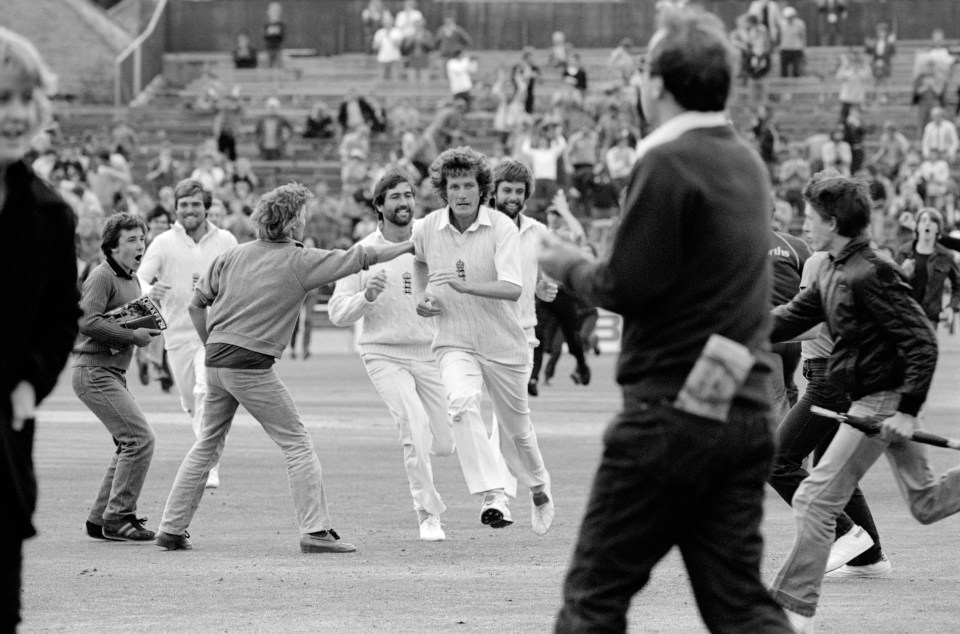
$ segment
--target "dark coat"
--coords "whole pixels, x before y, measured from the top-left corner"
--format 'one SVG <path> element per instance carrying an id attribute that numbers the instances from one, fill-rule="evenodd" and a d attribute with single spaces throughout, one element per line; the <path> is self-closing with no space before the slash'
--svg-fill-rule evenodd
<path id="1" fill-rule="evenodd" d="M 22 162 L 16 162 L 6 170 L 6 199 L 0 212 L 0 294 L 5 306 L 0 312 L 0 378 L 0 504 L 13 531 L 25 537 L 35 534 L 30 519 L 35 506 L 36 486 L 32 465 L 33 424 L 30 420 L 21 432 L 12 431 L 10 393 L 23 380 L 34 386 L 38 404 L 51 392 L 67 360 L 77 334 L 80 314 L 75 243 L 76 215 L 53 189 Z"/>

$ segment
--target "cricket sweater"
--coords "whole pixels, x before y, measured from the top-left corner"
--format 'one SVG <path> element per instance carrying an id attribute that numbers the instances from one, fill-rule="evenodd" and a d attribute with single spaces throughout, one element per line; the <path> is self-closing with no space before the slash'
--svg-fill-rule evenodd
<path id="1" fill-rule="evenodd" d="M 92 271 L 83 286 L 80 306 L 83 314 L 79 323 L 79 333 L 74 348 L 73 367 L 108 367 L 126 371 L 132 360 L 135 340 L 132 330 L 126 329 L 105 318 L 104 314 L 142 296 L 138 278 L 125 271 L 109 257 Z"/>
<path id="2" fill-rule="evenodd" d="M 385 263 L 381 263 L 339 280 L 334 293 L 328 303 L 328 316 L 335 326 L 347 326 L 361 321 L 358 344 L 362 355 L 376 355 L 399 359 L 429 361 L 435 358 L 430 348 L 435 332 L 435 320 L 416 315 L 417 296 L 414 286 L 414 255 L 406 254 Z M 365 298 L 365 286 L 369 278 L 381 270 L 386 271 L 386 288 L 372 303 Z M 358 243 L 365 246 L 389 244 L 379 229 Z"/>

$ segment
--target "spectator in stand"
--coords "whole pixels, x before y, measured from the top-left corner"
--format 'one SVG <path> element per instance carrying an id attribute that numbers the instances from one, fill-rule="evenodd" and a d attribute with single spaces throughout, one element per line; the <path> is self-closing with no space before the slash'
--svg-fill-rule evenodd
<path id="1" fill-rule="evenodd" d="M 601 167 L 598 161 L 599 138 L 596 128 L 585 120 L 570 134 L 564 156 L 564 164 L 567 170 L 572 173 L 571 180 L 572 187 L 570 196 L 576 203 L 573 208 L 574 214 L 580 219 L 589 217 L 592 209 L 592 194 L 595 171 Z"/>
<path id="2" fill-rule="evenodd" d="M 919 169 L 920 179 L 924 186 L 923 198 L 926 205 L 940 209 L 945 209 L 946 198 L 955 189 L 955 185 L 952 181 L 949 164 L 941 157 L 941 153 L 935 149 L 931 149 L 928 156 L 924 158 Z"/>
<path id="3" fill-rule="evenodd" d="M 179 179 L 181 167 L 180 162 L 175 160 L 172 155 L 172 148 L 169 141 L 163 141 L 160 147 L 157 158 L 153 159 L 148 165 L 148 171 L 145 177 L 147 181 L 151 184 L 153 191 L 158 192 L 164 187 L 173 186 Z"/>
<path id="4" fill-rule="evenodd" d="M 783 16 L 776 0 L 752 0 L 747 12 L 750 15 L 755 15 L 760 23 L 764 26 L 770 39 L 771 45 L 771 49 L 776 49 L 780 44 L 782 40 L 782 34 L 781 30 L 783 22 Z"/>
<path id="5" fill-rule="evenodd" d="M 559 188 L 559 178 L 558 163 L 566 148 L 566 141 L 562 133 L 562 128 L 559 121 L 545 117 L 538 127 L 535 135 L 521 144 L 520 152 L 528 158 L 534 182 L 533 192 L 526 204 L 526 215 L 544 223 L 546 219 L 546 209 L 551 203 Z"/>
<path id="6" fill-rule="evenodd" d="M 382 0 L 369 0 L 368 5 L 361 11 L 361 18 L 363 30 L 363 50 L 368 51 L 374 50 L 372 46 L 374 34 L 381 28 L 383 20 L 383 15 L 385 11 Z"/>
<path id="7" fill-rule="evenodd" d="M 377 62 L 383 67 L 383 80 L 389 80 L 393 79 L 393 71 L 398 65 L 402 58 L 401 51 L 401 45 L 403 38 L 402 32 L 395 24 L 392 14 L 387 10 L 384 14 L 381 28 L 375 33 L 372 46 L 377 53 Z"/>
<path id="8" fill-rule="evenodd" d="M 525 91 L 525 96 L 524 109 L 526 113 L 533 114 L 535 107 L 535 92 L 536 84 L 540 76 L 540 68 L 534 63 L 533 56 L 536 50 L 532 47 L 528 46 L 523 49 L 520 61 L 515 64 L 511 72 L 513 82 L 517 85 L 518 89 L 522 87 Z"/>
<path id="9" fill-rule="evenodd" d="M 776 169 L 778 162 L 778 151 L 780 142 L 779 135 L 774 118 L 774 114 L 767 105 L 761 104 L 757 109 L 751 130 L 758 153 L 766 166 L 772 180 L 776 175 Z"/>
<path id="10" fill-rule="evenodd" d="M 286 154 L 286 145 L 293 133 L 293 128 L 286 118 L 280 114 L 280 101 L 275 97 L 271 97 L 266 100 L 266 114 L 261 117 L 256 126 L 256 138 L 261 157 L 265 160 L 278 160 Z"/>
<path id="11" fill-rule="evenodd" d="M 561 31 L 555 31 L 551 36 L 551 47 L 548 56 L 548 65 L 559 69 L 564 70 L 568 64 L 570 56 L 573 52 L 572 47 L 566 40 L 565 34 Z"/>
<path id="12" fill-rule="evenodd" d="M 850 146 L 844 139 L 844 126 L 839 124 L 831 134 L 830 140 L 823 144 L 821 148 L 821 154 L 824 170 L 832 169 L 835 170 L 846 176 L 850 176 L 851 172 L 852 154 Z"/>
<path id="13" fill-rule="evenodd" d="M 766 86 L 764 79 L 769 73 L 771 66 L 771 61 L 773 50 L 773 44 L 766 26 L 760 21 L 756 14 L 748 13 L 746 20 L 746 35 L 749 54 L 747 60 L 747 75 L 749 82 L 751 103 L 758 104 L 763 103 L 766 99 Z"/>
<path id="14" fill-rule="evenodd" d="M 887 119 L 884 123 L 879 139 L 877 152 L 872 156 L 870 161 L 879 167 L 882 174 L 890 179 L 894 179 L 897 175 L 904 160 L 910 148 L 910 143 L 898 129 L 896 123 Z"/>
<path id="15" fill-rule="evenodd" d="M 285 36 L 285 26 L 282 20 L 282 8 L 279 2 L 274 1 L 269 4 L 267 10 L 267 21 L 264 27 L 264 36 L 265 49 L 267 54 L 269 68 L 281 68 L 283 63 L 282 58 L 282 47 Z"/>
<path id="16" fill-rule="evenodd" d="M 562 76 L 564 83 L 576 89 L 582 98 L 586 96 L 587 86 L 587 75 L 585 70 L 582 65 L 581 58 L 579 54 L 575 52 L 571 52 L 564 67 Z"/>
<path id="17" fill-rule="evenodd" d="M 606 64 L 620 79 L 624 86 L 629 85 L 631 79 L 634 75 L 637 65 L 633 52 L 633 41 L 629 38 L 624 38 L 619 42 L 618 46 L 614 48 L 607 60 Z"/>
<path id="18" fill-rule="evenodd" d="M 357 89 L 350 87 L 347 92 L 338 110 L 337 121 L 341 128 L 341 133 L 345 133 L 364 124 L 372 129 L 376 129 L 382 125 L 374 108 L 366 98 L 360 95 Z"/>
<path id="19" fill-rule="evenodd" d="M 932 151 L 936 150 L 948 163 L 952 164 L 956 161 L 958 149 L 960 149 L 960 139 L 955 124 L 944 118 L 946 112 L 942 106 L 937 106 L 931 109 L 931 121 L 923 128 L 921 144 L 922 157 L 927 158 L 931 156 Z"/>
<path id="20" fill-rule="evenodd" d="M 413 32 L 410 36 L 404 38 L 401 49 L 407 71 L 407 81 L 420 81 L 429 80 L 431 76 L 429 54 L 435 46 L 434 36 L 426 28 L 425 20 L 421 16 L 414 24 Z"/>
<path id="21" fill-rule="evenodd" d="M 449 59 L 459 56 L 462 50 L 469 49 L 472 45 L 472 39 L 466 31 L 456 24 L 454 13 L 447 12 L 444 16 L 443 24 L 436 33 L 437 47 L 440 56 L 444 64 Z"/>
<path id="22" fill-rule="evenodd" d="M 849 55 L 841 55 L 839 67 L 836 74 L 836 79 L 840 83 L 839 98 L 841 105 L 839 118 L 841 122 L 845 121 L 850 110 L 853 106 L 862 107 L 866 100 L 867 89 L 872 79 L 872 73 L 859 50 L 851 50 Z"/>
<path id="23" fill-rule="evenodd" d="M 231 184 L 234 185 L 239 182 L 243 181 L 247 183 L 251 191 L 256 190 L 259 185 L 259 179 L 253 170 L 250 159 L 243 157 L 238 159 L 234 165 L 234 170 L 230 180 Z"/>
<path id="24" fill-rule="evenodd" d="M 370 154 L 371 147 L 370 138 L 370 128 L 364 124 L 347 133 L 343 136 L 339 148 L 339 156 L 341 161 L 345 163 L 352 154 L 358 152 L 365 157 Z"/>
<path id="25" fill-rule="evenodd" d="M 473 76 L 477 71 L 477 61 L 470 56 L 468 50 L 464 48 L 457 57 L 452 57 L 446 61 L 446 72 L 451 92 L 455 100 L 462 100 L 469 110 L 472 100 Z"/>
<path id="26" fill-rule="evenodd" d="M 847 0 L 817 0 L 818 12 L 818 45 L 823 46 L 843 46 L 843 24 L 847 16 Z"/>
<path id="27" fill-rule="evenodd" d="M 805 53 L 807 42 L 807 32 L 805 22 L 798 16 L 795 8 L 788 6 L 782 11 L 783 19 L 781 26 L 780 59 L 780 67 L 781 77 L 800 77 L 804 75 Z"/>
<path id="28" fill-rule="evenodd" d="M 243 108 L 239 97 L 240 89 L 239 85 L 233 88 L 230 93 L 218 101 L 213 126 L 213 135 L 217 140 L 217 150 L 232 162 L 237 160 L 236 142 L 241 132 L 241 121 L 243 114 Z"/>
<path id="29" fill-rule="evenodd" d="M 336 136 L 335 123 L 333 118 L 326 103 L 322 101 L 316 101 L 306 119 L 303 133 L 303 137 L 309 139 L 329 139 Z"/>
<path id="30" fill-rule="evenodd" d="M 235 69 L 252 69 L 257 67 L 258 63 L 257 50 L 251 46 L 249 35 L 245 32 L 240 32 L 237 36 L 237 44 L 233 52 L 233 60 Z"/>
<path id="31" fill-rule="evenodd" d="M 420 110 L 412 106 L 409 99 L 405 97 L 398 100 L 396 104 L 390 111 L 388 118 L 390 122 L 390 130 L 394 138 L 401 139 L 406 132 L 417 132 L 420 127 Z"/>
<path id="32" fill-rule="evenodd" d="M 936 67 L 936 61 L 927 59 L 921 63 L 914 77 L 912 103 L 918 107 L 918 126 L 921 132 L 930 121 L 932 110 L 936 107 L 944 107 L 944 93 L 945 85 L 940 79 Z"/>
<path id="33" fill-rule="evenodd" d="M 212 192 L 216 191 L 224 182 L 226 176 L 224 170 L 216 164 L 216 156 L 210 153 L 206 153 L 200 156 L 197 166 L 190 176 L 191 179 L 199 181 L 207 191 Z"/>
<path id="34" fill-rule="evenodd" d="M 802 195 L 803 188 L 812 175 L 810 163 L 803 155 L 802 145 L 798 143 L 790 143 L 788 147 L 788 157 L 779 167 L 778 177 L 783 199 L 791 204 L 795 212 L 794 217 L 802 221 L 805 204 Z M 796 235 L 796 231 L 799 227 L 789 226 L 782 229 L 786 232 Z"/>
<path id="35" fill-rule="evenodd" d="M 865 159 L 864 139 L 866 134 L 866 129 L 862 120 L 862 111 L 860 107 L 855 106 L 850 109 L 849 113 L 842 123 L 844 130 L 844 140 L 849 144 L 851 152 L 851 173 L 855 174 L 860 171 Z"/>
<path id="36" fill-rule="evenodd" d="M 880 22 L 876 27 L 876 33 L 874 37 L 867 37 L 865 44 L 866 51 L 871 60 L 871 67 L 877 91 L 877 101 L 883 105 L 887 100 L 886 94 L 879 91 L 891 74 L 891 62 L 896 50 L 896 34 L 890 30 L 887 22 Z"/>
<path id="37" fill-rule="evenodd" d="M 111 152 L 122 155 L 129 162 L 138 153 L 139 143 L 136 132 L 129 125 L 126 115 L 117 115 L 114 120 L 114 123 L 110 131 L 111 143 Z"/>
<path id="38" fill-rule="evenodd" d="M 344 219 L 337 201 L 329 196 L 329 188 L 324 181 L 319 181 L 315 184 L 313 192 L 315 196 L 307 205 L 304 235 L 313 239 L 317 247 L 323 249 L 332 249 L 340 237 L 345 234 Z"/>
<path id="39" fill-rule="evenodd" d="M 425 24 L 425 19 L 423 15 L 417 7 L 417 0 L 404 0 L 403 7 L 397 14 L 395 20 L 395 27 L 400 30 L 401 37 L 401 41 L 405 41 L 414 37 L 418 23 Z"/>
<path id="40" fill-rule="evenodd" d="M 617 143 L 606 151 L 604 158 L 604 166 L 617 192 L 622 191 L 628 180 L 637 156 L 636 149 L 637 140 L 633 133 L 624 128 L 620 133 Z"/>

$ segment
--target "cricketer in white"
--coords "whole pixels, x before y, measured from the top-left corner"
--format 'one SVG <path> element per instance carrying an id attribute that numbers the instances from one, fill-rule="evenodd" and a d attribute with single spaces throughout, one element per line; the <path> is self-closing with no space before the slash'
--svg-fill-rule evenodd
<path id="1" fill-rule="evenodd" d="M 404 456 L 404 464 L 420 526 L 420 538 L 425 541 L 440 541 L 446 538 L 439 518 L 446 508 L 434 485 L 430 454 L 443 456 L 453 454 L 454 442 L 443 383 L 430 347 L 435 333 L 434 321 L 417 318 L 413 279 L 414 257 L 408 254 L 340 279 L 328 304 L 328 314 L 333 325 L 346 326 L 359 322 L 360 332 L 358 342 L 368 375 L 390 411 L 398 427 Z M 410 241 L 415 203 L 413 188 L 405 172 L 394 169 L 387 172 L 375 186 L 373 202 L 381 221 L 379 229 L 359 242 L 366 246 Z"/>

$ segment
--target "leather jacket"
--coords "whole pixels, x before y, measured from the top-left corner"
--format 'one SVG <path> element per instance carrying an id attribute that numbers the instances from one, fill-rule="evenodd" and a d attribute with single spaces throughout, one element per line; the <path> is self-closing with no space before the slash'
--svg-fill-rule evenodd
<path id="1" fill-rule="evenodd" d="M 774 323 L 771 340 L 775 342 L 792 339 L 825 320 L 835 344 L 827 364 L 828 379 L 855 400 L 879 391 L 897 391 L 901 396 L 899 411 L 915 416 L 926 399 L 937 360 L 937 342 L 934 330 L 912 295 L 911 287 L 896 264 L 875 252 L 865 236 L 850 241 L 840 252 L 822 265 L 814 283 L 795 297 L 791 302 L 773 310 Z"/>
<path id="2" fill-rule="evenodd" d="M 942 309 L 942 301 L 945 281 L 949 279 L 951 283 L 951 294 L 950 307 L 956 310 L 960 309 L 960 272 L 951 252 L 944 246 L 936 243 L 934 252 L 927 257 L 927 266 L 926 287 L 924 291 L 921 306 L 935 328 L 939 322 Z M 897 263 L 901 264 L 908 259 L 916 260 L 915 245 L 911 244 L 901 248 L 896 255 Z M 915 273 L 909 277 L 912 285 L 917 273 Z"/>

